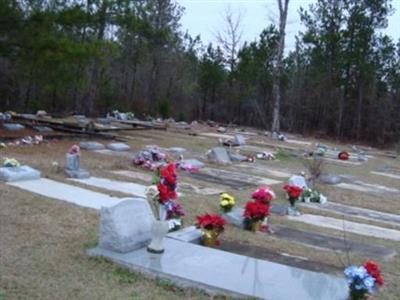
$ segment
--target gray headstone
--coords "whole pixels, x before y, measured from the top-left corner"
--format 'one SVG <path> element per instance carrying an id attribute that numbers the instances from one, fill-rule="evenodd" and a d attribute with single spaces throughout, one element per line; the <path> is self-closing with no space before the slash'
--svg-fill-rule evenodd
<path id="1" fill-rule="evenodd" d="M 216 147 L 212 149 L 207 153 L 207 155 L 208 158 L 211 162 L 225 164 L 230 164 L 231 162 L 230 158 L 226 149 L 221 147 Z"/>
<path id="2" fill-rule="evenodd" d="M 80 142 L 79 145 L 80 148 L 86 150 L 100 150 L 105 149 L 105 146 L 103 144 L 96 142 L 90 141 L 86 141 L 84 142 Z"/>
<path id="3" fill-rule="evenodd" d="M 227 128 L 223 127 L 220 127 L 216 130 L 220 133 L 226 133 L 227 132 Z"/>
<path id="4" fill-rule="evenodd" d="M 11 131 L 17 131 L 25 129 L 25 127 L 23 125 L 15 123 L 5 123 L 7 124 L 3 124 L 3 128 L 6 130 Z"/>
<path id="5" fill-rule="evenodd" d="M 126 151 L 130 150 L 130 146 L 124 143 L 111 143 L 107 145 L 107 149 L 114 151 Z"/>
<path id="6" fill-rule="evenodd" d="M 64 170 L 67 176 L 71 178 L 83 179 L 91 177 L 88 171 L 81 169 L 80 168 L 80 156 L 75 154 L 71 154 L 67 153 L 66 155 L 65 168 Z"/>
<path id="7" fill-rule="evenodd" d="M 11 182 L 21 181 L 28 180 L 33 180 L 40 179 L 40 172 L 28 166 L 21 166 L 19 167 L 1 167 L 0 170 L 0 181 Z"/>
<path id="8" fill-rule="evenodd" d="M 75 154 L 71 154 L 67 153 L 66 155 L 65 162 L 65 169 L 70 170 L 79 170 L 80 166 L 80 156 Z"/>
<path id="9" fill-rule="evenodd" d="M 241 146 L 246 144 L 245 139 L 242 135 L 238 134 L 237 134 L 234 136 L 233 145 Z"/>
<path id="10" fill-rule="evenodd" d="M 272 132 L 271 137 L 272 139 L 277 140 L 278 140 L 279 136 L 280 135 L 276 132 Z"/>
<path id="11" fill-rule="evenodd" d="M 202 231 L 194 226 L 190 226 L 185 228 L 184 228 L 167 234 L 167 237 L 185 242 L 200 244 L 202 235 Z"/>
<path id="12" fill-rule="evenodd" d="M 290 177 L 288 181 L 289 184 L 297 186 L 304 189 L 308 187 L 305 178 L 303 176 L 295 175 L 294 175 Z"/>
<path id="13" fill-rule="evenodd" d="M 284 205 L 274 204 L 270 206 L 270 213 L 282 216 L 287 214 L 287 206 Z"/>
<path id="14" fill-rule="evenodd" d="M 102 207 L 100 214 L 99 241 L 99 247 L 105 249 L 123 253 L 129 252 L 143 247 L 149 244 L 151 237 L 151 229 L 154 219 L 151 209 L 147 201 L 142 198 L 133 198 L 122 202 L 115 206 L 107 208 Z"/>
<path id="15" fill-rule="evenodd" d="M 335 185 L 341 183 L 342 180 L 340 176 L 332 174 L 322 174 L 321 176 L 320 174 L 319 181 L 322 183 L 326 184 L 330 184 Z"/>
<path id="16" fill-rule="evenodd" d="M 240 228 L 244 229 L 245 225 L 244 224 L 244 220 L 243 216 L 244 210 L 243 208 L 233 208 L 230 212 L 222 214 L 222 216 L 225 220 L 228 223 Z"/>

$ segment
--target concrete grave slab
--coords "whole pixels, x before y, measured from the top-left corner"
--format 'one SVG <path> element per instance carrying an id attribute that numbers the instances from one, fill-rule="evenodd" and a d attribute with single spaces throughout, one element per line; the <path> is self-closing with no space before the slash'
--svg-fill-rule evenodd
<path id="1" fill-rule="evenodd" d="M 141 197 L 146 197 L 145 192 L 146 186 L 139 184 L 129 182 L 113 180 L 105 178 L 96 177 L 92 177 L 87 179 L 69 179 L 79 183 L 104 189 L 111 191 L 119 192 L 123 193 L 130 194 Z"/>
<path id="2" fill-rule="evenodd" d="M 141 199 L 130 199 L 119 203 L 114 206 L 101 208 L 100 215 L 99 238 L 99 247 L 109 250 L 124 253 L 138 249 L 149 244 L 151 240 L 151 228 L 154 221 L 154 217 L 148 202 Z"/>
<path id="3" fill-rule="evenodd" d="M 225 139 L 233 139 L 234 137 L 235 136 L 225 134 L 217 133 L 209 133 L 203 132 L 205 133 L 199 133 L 198 135 L 206 137 L 218 138 Z"/>
<path id="4" fill-rule="evenodd" d="M 274 236 L 280 239 L 283 239 L 315 248 L 329 251 L 354 252 L 360 253 L 368 257 L 374 257 L 388 260 L 397 254 L 397 250 L 374 244 L 367 244 L 348 239 L 341 238 L 334 236 L 306 231 L 280 226 L 274 226 Z"/>
<path id="5" fill-rule="evenodd" d="M 251 164 L 245 163 L 243 164 L 239 164 L 235 165 L 241 168 L 246 169 L 247 169 L 251 171 L 255 171 L 254 173 L 258 174 L 259 175 L 266 175 L 279 178 L 289 178 L 292 174 L 282 171 L 270 169 L 269 168 L 257 165 L 257 163 Z"/>
<path id="6" fill-rule="evenodd" d="M 194 226 L 191 226 L 184 228 L 177 231 L 171 232 L 167 234 L 167 237 L 170 238 L 184 242 L 192 243 L 196 244 L 200 244 L 201 241 L 202 231 Z"/>
<path id="7" fill-rule="evenodd" d="M 326 157 L 323 159 L 329 163 L 331 163 L 339 165 L 355 166 L 359 166 L 362 165 L 362 162 L 355 162 L 347 160 L 341 160 L 337 158 L 332 158 Z"/>
<path id="8" fill-rule="evenodd" d="M 84 141 L 79 143 L 79 147 L 84 150 L 100 150 L 105 149 L 105 146 L 102 144 L 97 142 L 91 141 Z"/>
<path id="9" fill-rule="evenodd" d="M 317 300 L 348 299 L 348 287 L 344 278 L 305 270 L 249 257 L 180 241 L 169 238 L 164 241 L 165 251 L 161 256 L 149 253 L 143 248 L 124 254 L 97 248 L 88 251 L 88 255 L 106 257 L 117 264 L 145 274 L 149 276 L 172 280 L 175 284 L 185 287 L 194 287 L 217 293 L 223 293 L 235 296 L 253 297 L 265 299 L 284 300 L 292 299 L 303 300 Z M 209 276 L 212 269 L 213 276 Z M 290 282 L 290 289 L 286 287 Z"/>
<path id="10" fill-rule="evenodd" d="M 400 175 L 393 174 L 384 172 L 371 171 L 370 173 L 376 175 L 385 176 L 390 178 L 399 179 L 400 179 Z"/>
<path id="11" fill-rule="evenodd" d="M 228 180 L 233 179 L 233 180 L 245 182 L 252 185 L 271 185 L 281 183 L 281 181 L 276 180 L 267 178 L 240 173 L 211 168 L 203 168 L 200 172 L 200 173 L 209 175 L 210 176 L 215 176 L 221 179 L 222 180 Z"/>
<path id="12" fill-rule="evenodd" d="M 187 183 L 181 182 L 180 184 L 179 182 L 179 187 L 192 189 L 195 193 L 205 195 L 217 195 L 223 192 L 223 190 L 213 188 L 203 187 L 199 187 L 195 185 Z"/>
<path id="13" fill-rule="evenodd" d="M 108 149 L 103 149 L 99 150 L 94 150 L 93 152 L 106 155 L 115 156 L 121 157 L 130 158 L 134 157 L 135 153 L 124 151 L 115 151 Z"/>
<path id="14" fill-rule="evenodd" d="M 396 241 L 400 241 L 400 231 L 376 226 L 367 224 L 358 223 L 350 221 L 344 220 L 328 217 L 321 216 L 308 214 L 304 214 L 299 216 L 286 216 L 290 220 L 300 222 L 321 227 L 329 228 L 341 231 L 345 230 L 347 232 L 367 236 L 378 238 L 387 239 Z"/>
<path id="15" fill-rule="evenodd" d="M 200 169 L 204 167 L 206 165 L 200 161 L 196 159 L 185 159 L 179 162 L 182 164 L 191 165 L 192 167 Z"/>
<path id="16" fill-rule="evenodd" d="M 302 206 L 306 206 L 315 209 L 319 210 L 328 211 L 336 214 L 343 215 L 380 222 L 397 225 L 400 225 L 400 215 L 391 214 L 368 209 L 351 206 L 349 206 L 342 204 L 329 201 L 323 205 L 315 204 L 299 203 L 298 205 Z"/>
<path id="17" fill-rule="evenodd" d="M 347 189 L 356 191 L 374 194 L 387 193 L 400 193 L 400 190 L 399 190 L 395 188 L 391 188 L 383 186 L 371 184 L 363 183 L 359 181 L 357 181 L 353 183 L 342 183 L 335 185 L 338 187 L 343 189 Z"/>
<path id="18" fill-rule="evenodd" d="M 110 150 L 119 152 L 124 151 L 128 151 L 130 150 L 130 146 L 124 143 L 111 143 L 107 145 L 106 148 Z"/>
<path id="19" fill-rule="evenodd" d="M 101 193 L 95 192 L 74 186 L 48 179 L 41 178 L 43 179 L 27 181 L 8 183 L 10 185 L 39 195 L 58 200 L 64 201 L 88 208 L 99 209 L 102 207 L 106 207 L 113 206 L 128 198 L 117 198 Z"/>
<path id="20" fill-rule="evenodd" d="M 49 127 L 45 126 L 34 126 L 33 129 L 37 131 L 42 133 L 49 132 L 53 132 L 53 129 Z"/>
<path id="21" fill-rule="evenodd" d="M 118 170 L 114 171 L 111 171 L 109 172 L 118 175 L 125 176 L 130 178 L 144 181 L 149 183 L 150 184 L 152 180 L 152 175 L 134 171 L 126 170 Z"/>
<path id="22" fill-rule="evenodd" d="M 292 139 L 286 139 L 287 144 L 288 143 L 300 145 L 307 146 L 309 146 L 313 144 L 310 142 L 303 141 Z"/>
<path id="23" fill-rule="evenodd" d="M 5 130 L 12 131 L 19 131 L 25 129 L 25 126 L 22 125 L 17 123 L 6 123 L 2 124 L 2 126 Z"/>
<path id="24" fill-rule="evenodd" d="M 14 182 L 30 180 L 40 179 L 41 174 L 39 171 L 28 166 L 22 166 L 18 167 L 0 167 L 0 181 L 9 182 Z"/>

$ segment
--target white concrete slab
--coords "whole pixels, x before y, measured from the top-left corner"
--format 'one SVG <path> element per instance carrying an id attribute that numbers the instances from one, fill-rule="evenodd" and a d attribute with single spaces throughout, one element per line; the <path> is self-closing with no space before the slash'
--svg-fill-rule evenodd
<path id="1" fill-rule="evenodd" d="M 102 207 L 108 207 L 113 206 L 127 199 L 125 198 L 120 198 L 112 197 L 108 195 L 88 190 L 78 187 L 48 179 L 43 178 L 36 180 L 19 182 L 7 183 L 11 186 L 40 195 L 58 200 L 64 201 L 75 204 L 79 206 L 87 207 L 99 210 Z"/>
<path id="2" fill-rule="evenodd" d="M 347 232 L 367 236 L 378 238 L 387 239 L 396 241 L 400 241 L 400 231 L 376 226 L 367 224 L 358 223 L 350 221 L 328 217 L 321 216 L 308 214 L 304 214 L 299 216 L 287 216 L 288 219 L 291 220 L 321 227 L 329 228 L 341 231 L 345 230 Z"/>
<path id="3" fill-rule="evenodd" d="M 340 183 L 334 186 L 341 188 L 368 193 L 396 193 L 400 193 L 400 189 L 392 188 L 380 185 L 372 184 L 365 183 L 360 181 L 357 181 L 353 183 Z"/>
<path id="4" fill-rule="evenodd" d="M 384 172 L 371 171 L 370 173 L 376 175 L 385 176 L 390 178 L 399 179 L 400 179 L 400 175 L 392 174 Z"/>
<path id="5" fill-rule="evenodd" d="M 244 163 L 240 164 L 236 164 L 235 166 L 253 171 L 258 175 L 265 175 L 280 178 L 289 178 L 294 174 L 278 170 L 270 169 L 268 167 L 264 167 L 259 165 L 256 164 L 258 163 L 252 164 L 247 163 Z"/>
<path id="6" fill-rule="evenodd" d="M 345 215 L 351 217 L 355 217 L 357 218 L 370 220 L 395 225 L 400 225 L 400 215 L 393 214 L 381 212 L 374 210 L 352 206 L 350 206 L 330 201 L 322 205 L 315 203 L 300 203 L 296 205 L 304 206 L 315 209 L 319 210 L 326 211 L 340 215 Z"/>
<path id="7" fill-rule="evenodd" d="M 118 181 L 105 178 L 95 177 L 91 177 L 86 179 L 70 179 L 70 180 L 83 184 L 100 188 L 105 189 L 110 191 L 114 191 L 123 193 L 130 194 L 141 197 L 146 197 L 145 194 L 146 186 L 130 182 Z"/>
<path id="8" fill-rule="evenodd" d="M 179 286 L 200 288 L 209 291 L 244 297 L 254 297 L 258 299 L 285 300 L 343 300 L 348 298 L 348 289 L 347 284 L 343 276 L 336 276 L 315 272 L 241 255 L 219 250 L 169 238 L 164 240 L 165 252 L 161 255 L 151 254 L 144 248 L 123 254 L 98 248 L 87 251 L 89 255 L 106 257 L 117 264 L 145 274 L 149 276 L 171 280 Z"/>
<path id="9" fill-rule="evenodd" d="M 311 144 L 313 143 L 304 141 L 292 139 L 287 139 L 286 142 L 289 143 L 300 145 L 304 145 L 306 146 L 313 145 Z"/>
<path id="10" fill-rule="evenodd" d="M 128 170 L 118 170 L 114 171 L 110 171 L 110 173 L 127 177 L 138 180 L 140 180 L 148 182 L 150 184 L 152 179 L 152 175 L 134 171 Z"/>
<path id="11" fill-rule="evenodd" d="M 341 160 L 337 158 L 334 158 L 324 157 L 324 160 L 330 163 L 332 163 L 340 165 L 358 166 L 362 165 L 362 162 L 355 162 L 347 160 Z"/>
<path id="12" fill-rule="evenodd" d="M 103 149 L 101 150 L 94 150 L 95 153 L 103 154 L 106 155 L 122 157 L 131 158 L 134 156 L 134 153 L 130 152 L 122 151 L 115 151 L 108 149 Z"/>
<path id="13" fill-rule="evenodd" d="M 267 178 L 240 173 L 229 171 L 219 169 L 209 168 L 205 168 L 201 169 L 200 173 L 207 174 L 213 176 L 217 176 L 222 179 L 225 178 L 233 179 L 250 183 L 261 185 L 271 185 L 281 183 L 281 181 L 276 180 Z"/>
<path id="14" fill-rule="evenodd" d="M 232 135 L 230 135 L 218 133 L 210 133 L 204 132 L 206 133 L 199 133 L 200 136 L 209 137 L 217 138 L 228 139 L 232 139 L 235 137 Z"/>

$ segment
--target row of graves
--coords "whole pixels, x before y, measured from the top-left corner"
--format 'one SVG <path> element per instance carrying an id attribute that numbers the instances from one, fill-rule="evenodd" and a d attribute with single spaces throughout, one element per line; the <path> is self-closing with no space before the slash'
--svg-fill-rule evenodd
<path id="1" fill-rule="evenodd" d="M 366 299 L 377 294 L 384 281 L 379 265 L 373 259 L 391 259 L 397 253 L 395 249 L 348 240 L 332 235 L 309 232 L 280 225 L 275 227 L 269 220 L 271 214 L 293 221 L 335 230 L 343 230 L 355 234 L 400 242 L 400 230 L 344 220 L 341 215 L 396 225 L 400 225 L 400 216 L 337 203 L 330 201 L 319 191 L 312 189 L 304 173 L 293 175 L 275 170 L 276 177 L 286 178 L 284 181 L 246 174 L 245 168 L 256 168 L 255 160 L 275 160 L 275 154 L 246 144 L 246 138 L 241 134 L 221 136 L 217 133 L 202 134 L 210 138 L 218 138 L 218 146 L 209 150 L 204 156 L 195 154 L 189 159 L 184 159 L 185 149 L 178 147 L 165 149 L 152 144 L 133 154 L 129 145 L 122 143 L 110 143 L 106 145 L 93 141 L 85 141 L 71 147 L 65 155 L 64 172 L 71 182 L 132 195 L 128 198 L 120 198 L 46 178 L 41 178 L 40 172 L 28 166 L 21 165 L 16 159 L 6 158 L 0 170 L 0 180 L 16 188 L 99 211 L 99 241 L 97 247 L 87 250 L 88 255 L 96 257 L 106 257 L 117 264 L 150 277 L 168 279 L 180 286 L 200 288 L 211 294 L 220 293 L 242 297 L 253 297 L 263 299 Z M 311 247 L 344 252 L 350 248 L 371 259 L 359 266 L 349 264 L 341 274 L 329 274 L 231 252 L 224 251 L 224 242 L 221 238 L 228 224 L 253 233 L 270 236 Z M 109 171 L 133 180 L 139 178 L 148 182 L 148 186 L 132 182 L 91 176 L 89 170 L 81 169 L 80 160 L 90 151 L 105 155 L 116 155 L 131 161 L 136 166 L 150 171 L 147 175 L 128 170 Z M 185 210 L 179 186 L 191 187 L 194 192 L 212 197 L 219 201 L 220 212 L 205 212 L 197 216 L 195 224 L 184 227 Z M 195 180 L 219 184 L 238 191 L 242 187 L 255 187 L 243 207 L 238 205 L 235 193 L 211 188 L 200 188 L 184 181 L 186 176 Z M 319 145 L 313 153 L 305 152 L 305 156 L 327 156 L 331 159 L 347 161 L 354 156 L 346 152 L 330 150 Z M 349 189 L 363 187 L 364 182 L 342 182 L 344 178 L 330 174 L 321 176 L 321 182 L 339 185 Z M 303 207 L 312 207 L 322 211 L 336 212 L 338 218 L 300 212 Z M 284 190 L 288 205 L 274 204 L 276 197 L 276 189 Z M 228 171 L 220 166 L 236 164 L 246 165 L 240 172 Z M 251 150 L 255 155 L 242 154 L 237 149 Z M 118 120 L 129 121 L 129 116 L 117 116 Z M 287 143 L 287 138 L 277 134 L 276 138 Z M 357 153 L 357 162 L 366 162 L 360 159 Z M 399 190 L 394 189 L 388 192 L 395 193 Z M 286 288 L 289 281 L 291 288 Z"/>

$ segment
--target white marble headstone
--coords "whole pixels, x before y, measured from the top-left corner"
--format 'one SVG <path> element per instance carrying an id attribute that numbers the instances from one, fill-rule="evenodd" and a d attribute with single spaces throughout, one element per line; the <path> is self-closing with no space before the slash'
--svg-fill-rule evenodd
<path id="1" fill-rule="evenodd" d="M 101 209 L 100 225 L 99 232 L 99 247 L 117 252 L 124 253 L 132 251 L 148 245 L 151 239 L 151 229 L 154 219 L 149 203 L 144 198 L 133 198 L 120 203 L 115 206 Z"/>

